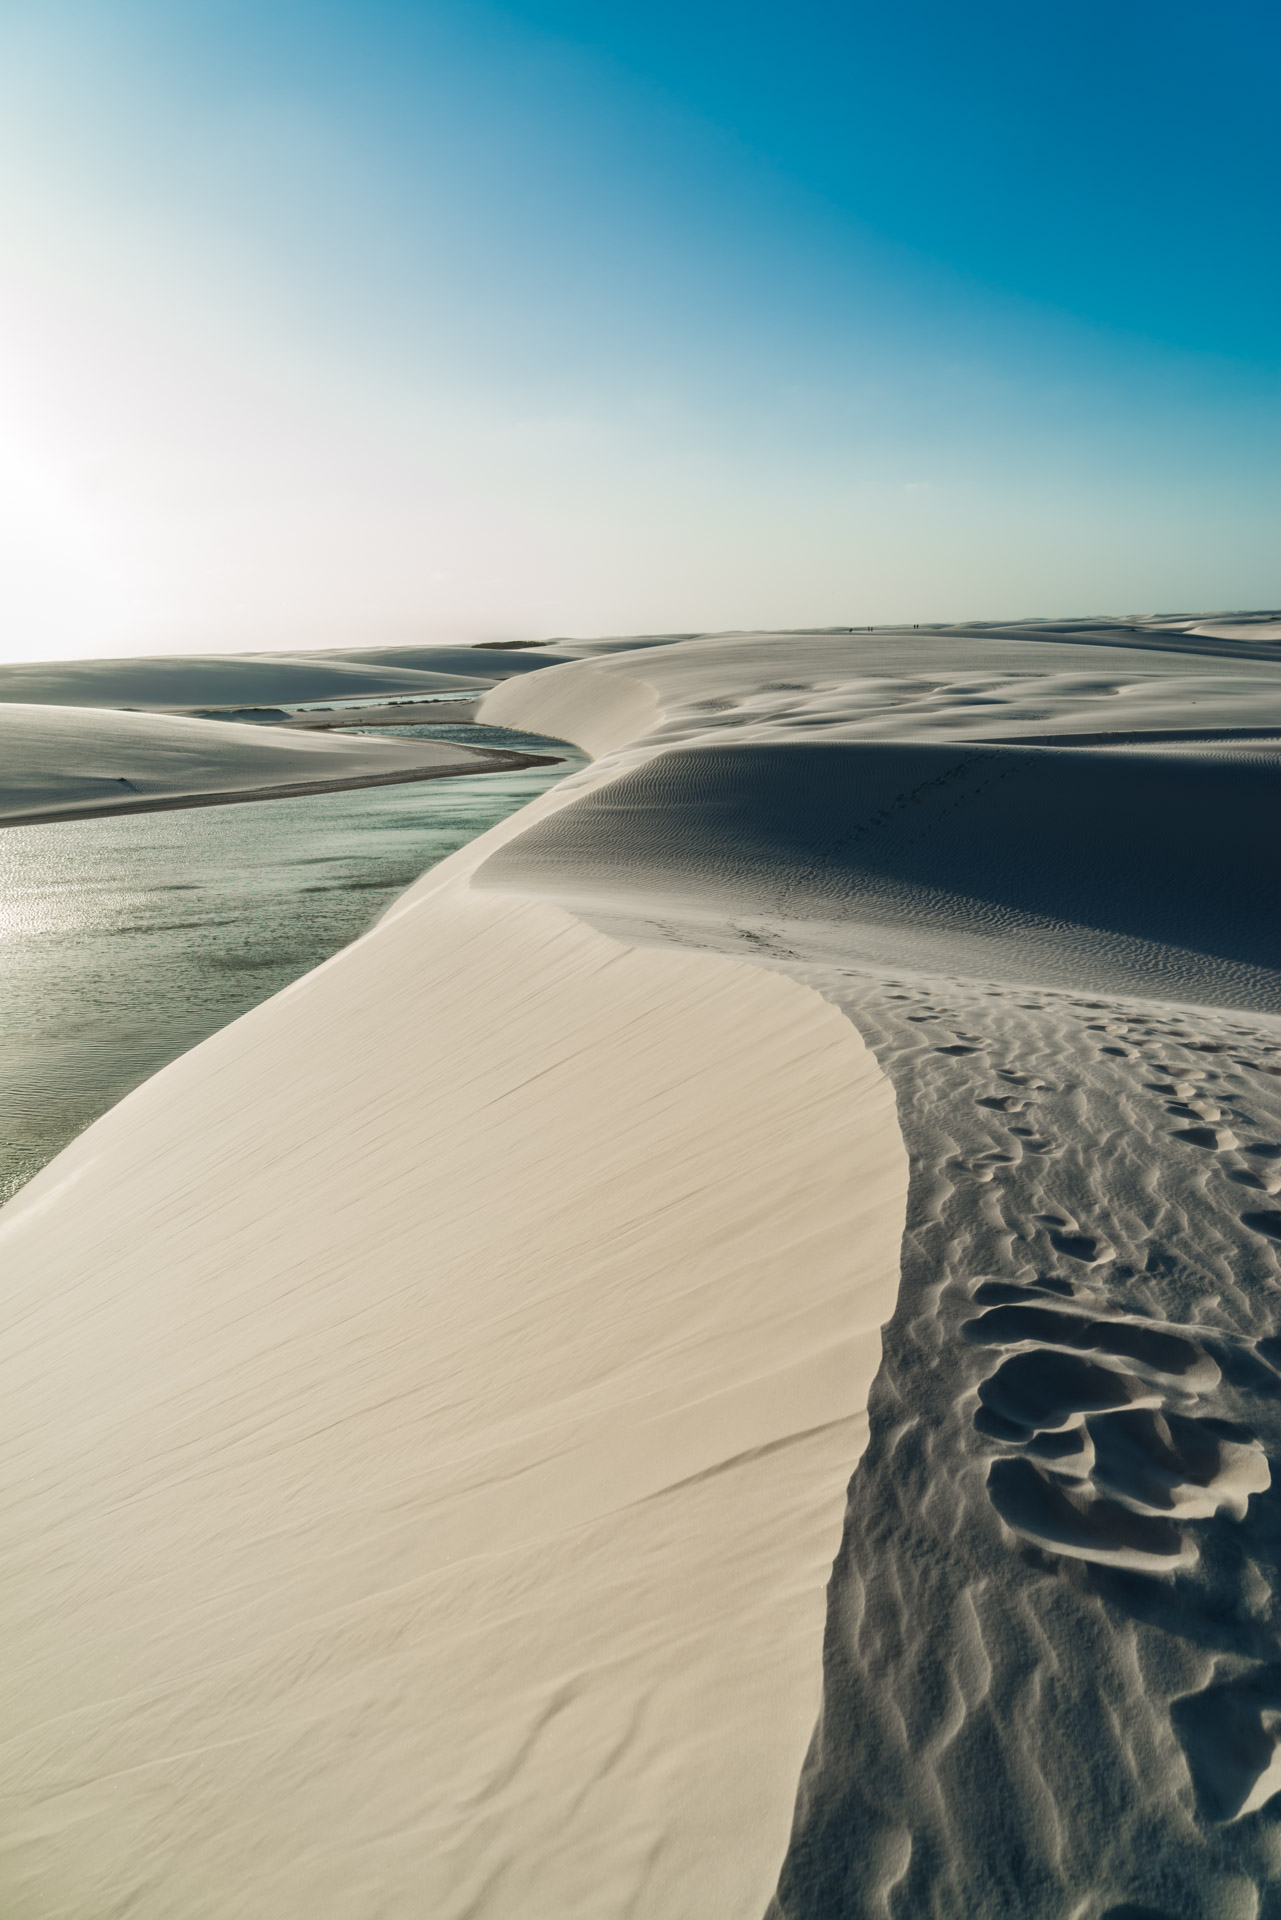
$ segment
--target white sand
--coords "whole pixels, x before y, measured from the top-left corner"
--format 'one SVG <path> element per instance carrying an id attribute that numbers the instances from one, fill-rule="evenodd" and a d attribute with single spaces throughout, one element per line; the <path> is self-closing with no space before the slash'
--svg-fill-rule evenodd
<path id="1" fill-rule="evenodd" d="M 896 1278 L 906 1170 L 889 1088 L 848 1020 L 804 987 L 733 960 L 631 950 L 544 901 L 473 891 L 469 875 L 492 849 L 611 774 L 608 762 L 570 781 L 423 880 L 368 937 L 151 1080 L 66 1150 L 0 1216 L 8 1565 L 0 1879 L 7 1910 L 29 1915 L 232 1916 L 758 1916 L 770 1896 L 819 1699 L 823 1596 Z M 652 696 L 584 666 L 556 726 L 604 750 L 653 718 Z"/>
<path id="2" fill-rule="evenodd" d="M 0 1689 L 0 1906 L 37 1919 L 319 1916 L 319 1920 L 734 1920 L 770 1916 L 1167 1913 L 1176 1887 L 1206 1913 L 1257 1917 L 1276 1882 L 1281 1550 L 1268 1462 L 1281 1456 L 1275 1292 L 1281 1232 L 1281 981 L 1271 897 L 1281 684 L 1263 620 L 1196 619 L 609 642 L 488 693 L 479 718 L 579 741 L 599 759 L 420 882 L 367 938 L 159 1075 L 81 1137 L 0 1214 L 8 1616 Z M 897 1295 L 906 1167 L 890 1092 L 851 1024 L 857 1018 L 891 1068 L 917 1173 Z M 867 1441 L 824 1614 L 846 1480 Z"/>
<path id="3" fill-rule="evenodd" d="M 448 742 L 343 736 L 157 713 L 136 713 L 69 706 L 0 704 L 0 823 L 256 797 L 485 770 L 505 764 L 501 755 Z"/>
<path id="4" fill-rule="evenodd" d="M 451 649 L 445 652 L 401 654 L 398 662 L 379 655 L 189 655 L 78 661 L 48 661 L 0 666 L 0 702 L 93 707 L 176 710 L 253 704 L 260 705 L 383 694 L 404 696 L 432 691 L 461 693 L 500 678 L 507 671 L 501 654 L 476 654 L 474 672 L 469 649 Z"/>
<path id="5" fill-rule="evenodd" d="M 1200 662 L 1113 643 L 1105 626 L 1057 639 L 1006 631 L 715 636 L 567 665 L 490 691 L 479 718 L 512 727 L 550 725 L 590 746 L 601 714 L 625 715 L 630 742 L 612 756 L 617 775 L 584 803 L 532 828 L 485 866 L 479 884 L 537 891 L 623 938 L 667 939 L 656 927 L 687 924 L 681 940 L 745 953 L 744 927 L 760 930 L 756 951 L 767 959 L 938 968 L 976 979 L 1156 992 L 1196 1003 L 1272 1008 L 1281 989 L 1274 900 L 1260 879 L 1272 861 L 1281 716 L 1281 677 L 1275 664 L 1214 659 L 1212 636 Z"/>
<path id="6" fill-rule="evenodd" d="M 826 1618 L 823 1712 L 798 1793 L 796 1828 L 768 1920 L 865 1916 L 1220 1915 L 1249 1920 L 1274 1912 L 1281 1856 L 1281 1534 L 1275 1484 L 1281 1449 L 1281 1019 L 1274 848 L 1281 770 L 1281 676 L 1263 621 L 1200 619 L 1152 633 L 1112 623 L 888 634 L 712 637 L 595 662 L 601 682 L 653 701 L 656 718 L 615 779 L 512 839 L 476 876 L 498 898 L 535 891 L 617 938 L 748 956 L 817 987 L 858 1021 L 893 1077 L 915 1171 L 896 1314 L 887 1332 Z M 485 698 L 486 719 L 548 709 L 578 669 L 561 668 Z"/>

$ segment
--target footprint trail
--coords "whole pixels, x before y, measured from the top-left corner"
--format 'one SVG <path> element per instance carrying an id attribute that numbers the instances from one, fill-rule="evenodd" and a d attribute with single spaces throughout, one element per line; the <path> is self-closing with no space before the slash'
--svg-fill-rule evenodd
<path id="1" fill-rule="evenodd" d="M 773 1917 L 1011 1915 L 1036 1920 L 1141 1912 L 1167 1920 L 1281 1912 L 1281 1510 L 1272 1462 L 1281 1460 L 1281 1205 L 1268 1206 L 1281 1160 L 1281 1023 L 1132 1002 L 830 970 L 806 974 L 861 1026 L 894 1079 L 913 1163 L 902 1289 L 871 1404 L 871 1441 L 851 1485 L 847 1527 L 831 1590 L 824 1700 Z"/>

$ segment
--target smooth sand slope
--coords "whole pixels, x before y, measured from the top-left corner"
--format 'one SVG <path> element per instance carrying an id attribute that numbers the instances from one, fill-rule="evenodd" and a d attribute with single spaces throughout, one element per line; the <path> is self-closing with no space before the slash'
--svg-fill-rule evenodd
<path id="1" fill-rule="evenodd" d="M 267 798 L 529 765 L 535 757 L 433 741 L 326 735 L 175 715 L 0 703 L 0 824 Z"/>
<path id="2" fill-rule="evenodd" d="M 312 700 L 466 690 L 491 683 L 500 673 L 478 656 L 476 673 L 460 648 L 427 667 L 415 653 L 401 664 L 343 656 L 274 654 L 210 656 L 194 655 L 137 659 L 39 662 L 0 667 L 0 702 L 155 710 L 185 710 L 254 704 L 287 704 Z"/>
<path id="3" fill-rule="evenodd" d="M 735 960 L 632 950 L 544 901 L 475 891 L 472 870 L 528 819 L 520 815 L 422 881 L 371 935 L 153 1079 L 73 1144 L 0 1215 L 8 1567 L 0 1876 L 6 1910 L 29 1915 L 554 1916 L 760 1914 L 786 1846 L 794 1787 L 818 1707 L 823 1595 L 897 1273 L 906 1167 L 889 1088 L 849 1021 L 806 988 Z M 645 693 L 596 691 L 598 748 L 653 713 Z M 543 816 L 611 773 L 605 761 L 538 803 Z"/>
<path id="4" fill-rule="evenodd" d="M 598 762 L 425 879 L 365 940 L 162 1073 L 84 1135 L 0 1214 L 8 1582 L 0 1887 L 22 1915 L 751 1916 L 783 1920 L 1276 1920 L 1281 1907 L 1281 1017 L 1271 837 L 1281 776 L 1281 668 L 1267 618 L 1199 616 L 969 628 L 613 640 L 489 692 L 479 718 L 581 742 Z"/>

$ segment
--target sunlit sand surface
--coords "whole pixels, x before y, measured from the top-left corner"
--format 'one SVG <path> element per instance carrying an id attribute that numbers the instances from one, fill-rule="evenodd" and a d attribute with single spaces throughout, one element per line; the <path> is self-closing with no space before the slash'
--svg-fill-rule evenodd
<path id="1" fill-rule="evenodd" d="M 1281 1443 L 1281 976 L 1269 882 L 1281 736 L 1281 677 L 1265 620 L 1209 617 L 608 643 L 488 692 L 482 720 L 575 740 L 596 759 L 413 886 L 365 938 L 162 1071 L 75 1141 L 0 1214 L 9 1565 L 1 1876 L 17 1912 L 169 1915 L 716 1916 L 1266 1914 L 1281 1864 L 1276 1459 Z"/>

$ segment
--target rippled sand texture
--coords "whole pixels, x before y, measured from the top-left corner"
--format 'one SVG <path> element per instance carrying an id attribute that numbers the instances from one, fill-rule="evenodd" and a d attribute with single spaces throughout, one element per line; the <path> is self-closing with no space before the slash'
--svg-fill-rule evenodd
<path id="1" fill-rule="evenodd" d="M 823 1711 L 804 1773 L 773 1920 L 980 1915 L 1196 1918 L 1281 1913 L 1281 1521 L 1273 1468 L 1281 1453 L 1281 930 L 1275 885 L 1281 674 L 1215 652 L 1252 644 L 1216 621 L 1178 638 L 1181 655 L 1153 658 L 1148 632 L 799 637 L 791 646 L 712 640 L 597 666 L 645 677 L 663 717 L 621 778 L 506 849 L 485 870 L 490 884 L 538 885 L 626 937 L 745 953 L 817 987 L 859 1025 L 893 1079 L 913 1167 L 902 1278 L 829 1598 Z M 491 710 L 552 698 L 549 676 L 489 697 Z M 703 836 L 695 851 L 676 825 L 698 792 Z"/>
<path id="2" fill-rule="evenodd" d="M 873 1442 L 856 1477 L 829 1618 L 826 1706 L 805 1777 L 778 1913 L 1101 1914 L 1128 1901 L 1161 1916 L 1272 1912 L 1278 1856 L 1276 1725 L 1281 1720 L 1276 1607 L 1281 1539 L 1271 1470 L 1281 1444 L 1275 1191 L 1281 1155 L 1281 1053 L 1276 1025 L 1128 1001 L 902 976 L 898 982 L 830 979 L 894 1076 L 914 1170 L 900 1303 L 872 1403 Z"/>
<path id="3" fill-rule="evenodd" d="M 87 1132 L 0 1215 L 7 1293 L 0 1400 L 11 1452 L 0 1877 L 23 1915 L 452 1917 L 456 1920 L 750 1919 L 1251 1920 L 1281 1911 L 1281 1519 L 1272 1468 L 1281 1447 L 1281 991 L 1274 862 L 1281 696 L 1274 618 L 610 641 L 488 693 L 481 718 L 578 741 L 597 761 L 416 886 L 366 939 L 169 1068 Z M 912 1171 L 899 1272 L 904 1165 L 887 1091 L 858 1030 L 892 1079 Z M 822 1590 L 853 1468 L 822 1644 Z"/>

